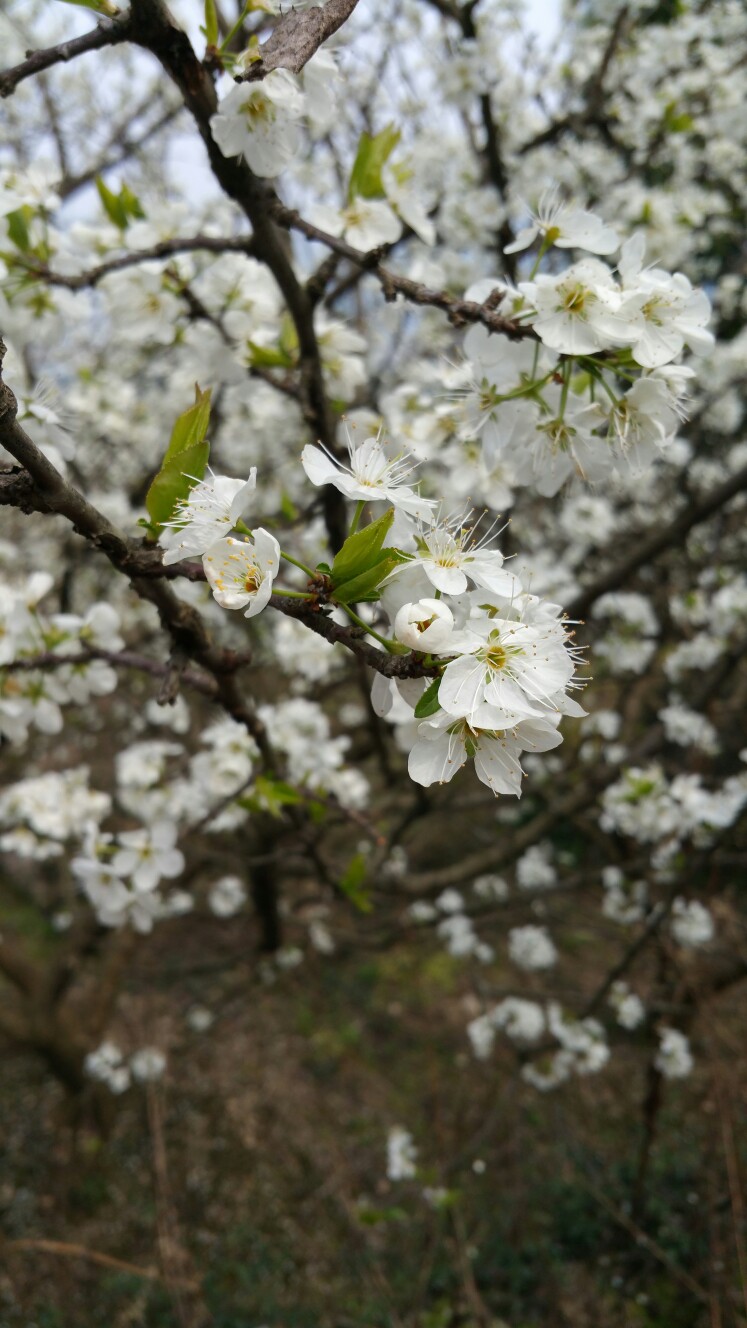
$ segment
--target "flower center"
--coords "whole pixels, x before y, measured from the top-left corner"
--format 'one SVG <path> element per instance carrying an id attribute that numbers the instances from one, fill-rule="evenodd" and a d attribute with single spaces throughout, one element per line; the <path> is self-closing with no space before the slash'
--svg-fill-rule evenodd
<path id="1" fill-rule="evenodd" d="M 662 300 L 660 296 L 653 296 L 647 303 L 643 305 L 641 312 L 647 321 L 652 323 L 656 326 L 663 326 L 663 320 L 659 313 L 662 306 L 666 307 L 666 301 Z"/>
<path id="2" fill-rule="evenodd" d="M 567 313 L 579 316 L 583 315 L 587 304 L 593 302 L 594 297 L 592 292 L 580 285 L 576 285 L 569 288 L 565 293 L 562 307 Z"/>
<path id="3" fill-rule="evenodd" d="M 272 118 L 272 104 L 261 94 L 255 94 L 251 99 L 246 102 L 243 108 L 244 114 L 252 127 L 263 120 L 268 120 Z"/>

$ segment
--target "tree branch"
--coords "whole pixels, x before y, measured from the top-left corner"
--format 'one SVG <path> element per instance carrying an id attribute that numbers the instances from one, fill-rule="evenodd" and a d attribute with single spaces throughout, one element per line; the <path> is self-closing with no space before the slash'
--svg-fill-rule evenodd
<path id="1" fill-rule="evenodd" d="M 32 76 L 57 64 L 69 61 L 84 53 L 123 42 L 129 35 L 129 15 L 110 21 L 102 20 L 97 26 L 86 34 L 46 49 L 29 52 L 25 61 L 0 73 L 0 97 L 5 98 L 14 92 L 19 83 Z"/>
<path id="2" fill-rule="evenodd" d="M 90 647 L 75 652 L 63 653 L 48 652 L 21 658 L 0 666 L 0 670 L 10 672 L 48 671 L 60 667 L 80 665 L 99 660 L 109 663 L 113 666 L 143 672 L 157 678 L 169 678 L 173 672 L 173 665 L 127 650 L 116 652 Z M 179 678 L 192 688 L 212 698 L 218 693 L 214 677 L 188 670 L 180 670 Z M 250 661 L 249 657 L 235 653 L 235 669 Z"/>
<path id="3" fill-rule="evenodd" d="M 482 304 L 457 298 L 445 291 L 433 289 L 383 267 L 380 262 L 380 250 L 372 250 L 367 253 L 356 249 L 337 237 L 331 235 L 305 220 L 297 211 L 286 207 L 276 199 L 270 205 L 272 216 L 285 228 L 298 231 L 309 239 L 320 243 L 358 267 L 370 273 L 380 284 L 386 300 L 393 301 L 398 294 L 414 304 L 439 308 L 446 313 L 449 320 L 455 327 L 467 323 L 482 323 L 488 330 L 502 334 L 513 340 L 538 337 L 532 327 L 497 314 L 491 306 L 490 298 Z"/>
<path id="4" fill-rule="evenodd" d="M 219 254 L 226 252 L 237 252 L 249 255 L 254 253 L 254 237 L 214 237 L 199 235 L 159 242 L 151 247 L 131 251 L 104 262 L 84 272 L 71 275 L 56 272 L 45 266 L 26 262 L 21 255 L 18 261 L 29 274 L 52 285 L 74 291 L 97 286 L 100 281 L 110 274 L 144 262 L 168 258 L 183 252 L 207 251 Z"/>
<path id="5" fill-rule="evenodd" d="M 708 494 L 687 506 L 669 525 L 638 534 L 630 533 L 626 537 L 633 549 L 629 556 L 580 591 L 565 608 L 569 616 L 575 619 L 583 616 L 600 596 L 625 584 L 638 568 L 649 563 L 667 548 L 681 544 L 691 529 L 712 515 L 736 496 L 747 489 L 747 465 L 720 484 Z"/>
<path id="6" fill-rule="evenodd" d="M 338 30 L 351 15 L 359 0 L 328 0 L 322 8 L 314 8 L 302 11 L 290 10 L 280 18 L 271 36 L 259 49 L 259 58 L 253 62 L 242 76 L 236 78 L 237 82 L 262 80 L 272 70 L 281 67 L 298 74 L 325 41 Z"/>
<path id="7" fill-rule="evenodd" d="M 251 222 L 254 233 L 256 255 L 271 271 L 285 300 L 298 336 L 302 391 L 302 410 L 313 436 L 334 452 L 336 447 L 336 422 L 327 397 L 320 349 L 315 330 L 313 301 L 295 273 L 282 236 L 274 222 L 270 205 L 274 196 L 269 188 L 257 179 L 243 160 L 224 157 L 211 135 L 210 121 L 217 108 L 216 94 L 210 75 L 199 61 L 185 33 L 174 24 L 163 0 L 132 0 L 131 38 L 134 42 L 153 53 L 179 89 L 205 143 L 213 173 L 226 194 L 237 202 Z M 342 495 L 328 485 L 325 491 L 325 518 L 332 548 L 339 549 L 345 538 L 345 507 Z"/>

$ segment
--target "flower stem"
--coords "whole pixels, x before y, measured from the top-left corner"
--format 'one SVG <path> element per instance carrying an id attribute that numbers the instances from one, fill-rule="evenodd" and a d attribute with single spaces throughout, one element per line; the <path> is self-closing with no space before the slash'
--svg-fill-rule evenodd
<path id="1" fill-rule="evenodd" d="M 534 397 L 545 384 L 552 376 L 553 371 L 550 371 L 543 377 L 524 384 L 504 394 L 496 394 L 495 401 L 495 405 L 511 400 L 523 397 Z"/>
<path id="2" fill-rule="evenodd" d="M 309 578 L 313 578 L 316 574 L 314 571 L 294 557 L 281 550 L 281 558 L 303 571 Z"/>
<path id="3" fill-rule="evenodd" d="M 549 241 L 547 235 L 545 235 L 528 278 L 529 281 L 532 281 L 537 273 L 543 257 L 547 251 L 551 246 L 551 241 Z"/>
<path id="4" fill-rule="evenodd" d="M 348 534 L 348 536 L 353 535 L 356 531 L 365 506 L 365 500 L 359 500 L 356 506 L 356 509 L 352 519 Z"/>
<path id="5" fill-rule="evenodd" d="M 302 592 L 273 587 L 273 594 L 283 597 L 307 600 L 312 600 L 315 598 L 313 594 L 306 592 Z"/>
<path id="6" fill-rule="evenodd" d="M 240 28 L 246 18 L 251 10 L 252 6 L 248 1 L 243 7 L 238 19 L 227 35 L 219 48 L 221 55 L 229 44 L 234 36 Z"/>
<path id="7" fill-rule="evenodd" d="M 566 405 L 570 387 L 571 374 L 574 360 L 570 358 L 563 363 L 563 384 L 559 409 L 559 418 L 563 420 L 565 413 Z"/>
<path id="8" fill-rule="evenodd" d="M 381 644 L 390 654 L 404 654 L 409 653 L 408 648 L 404 646 L 400 643 L 385 637 L 378 633 L 361 619 L 359 615 L 347 604 L 342 604 L 341 606 L 355 624 L 365 630 L 366 634 L 371 636 Z"/>

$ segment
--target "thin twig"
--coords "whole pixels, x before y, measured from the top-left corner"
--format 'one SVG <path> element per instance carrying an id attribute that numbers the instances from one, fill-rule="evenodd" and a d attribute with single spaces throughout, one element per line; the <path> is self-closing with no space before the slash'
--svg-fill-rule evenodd
<path id="1" fill-rule="evenodd" d="M 0 73 L 0 97 L 5 98 L 14 92 L 19 83 L 32 76 L 57 64 L 67 62 L 84 53 L 123 42 L 130 34 L 129 15 L 111 21 L 103 20 L 92 30 L 80 36 L 46 49 L 28 52 L 25 61 Z"/>
<path id="2" fill-rule="evenodd" d="M 75 1243 L 33 1238 L 23 1238 L 5 1242 L 4 1248 L 9 1251 L 33 1251 L 52 1254 L 70 1258 L 78 1258 L 140 1278 L 159 1282 L 165 1280 L 158 1270 L 148 1267 L 142 1267 Z M 200 1284 L 191 1279 L 180 1278 L 179 1284 L 182 1289 L 198 1292 Z"/>

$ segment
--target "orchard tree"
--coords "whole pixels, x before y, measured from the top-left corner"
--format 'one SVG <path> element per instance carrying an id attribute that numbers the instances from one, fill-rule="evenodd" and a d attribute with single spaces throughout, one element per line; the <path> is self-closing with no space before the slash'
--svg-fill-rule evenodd
<path id="1" fill-rule="evenodd" d="M 604 1068 L 619 1050 L 649 1066 L 642 1179 L 664 1081 L 690 1076 L 715 1003 L 747 974 L 737 883 L 747 867 L 744 704 L 747 631 L 744 240 L 747 205 L 744 6 L 736 0 L 568 0 L 557 52 L 530 32 L 515 0 L 329 0 L 321 5 L 255 0 L 132 0 L 128 9 L 100 0 L 10 2 L 2 15 L 4 141 L 0 157 L 3 566 L 0 617 L 3 888 L 54 930 L 42 959 L 7 927 L 0 942 L 1 1033 L 40 1054 L 73 1094 L 97 1081 L 115 1095 L 164 1071 L 166 1048 L 118 1045 L 111 1035 L 119 991 L 153 933 L 189 911 L 246 931 L 258 975 L 275 979 L 316 950 L 332 965 L 369 946 L 442 947 L 461 961 L 474 993 L 462 1036 L 473 1061 L 513 1051 L 516 1073 L 541 1094 Z M 390 1136 L 390 1177 L 416 1174 L 414 1142 L 403 1128 Z M 579 916 L 593 943 L 577 954 Z"/>

